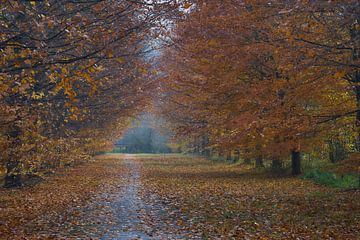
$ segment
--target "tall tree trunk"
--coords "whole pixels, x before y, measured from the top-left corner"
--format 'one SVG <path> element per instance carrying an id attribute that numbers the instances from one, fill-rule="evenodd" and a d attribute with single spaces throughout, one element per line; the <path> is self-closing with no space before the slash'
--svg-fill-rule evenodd
<path id="1" fill-rule="evenodd" d="M 262 154 L 261 153 L 261 145 L 259 144 L 258 143 L 255 147 L 256 152 L 257 150 L 257 155 L 255 160 L 255 164 L 256 168 L 260 168 L 264 167 L 263 158 Z"/>
<path id="2" fill-rule="evenodd" d="M 230 162 L 232 161 L 232 156 L 231 151 L 228 151 L 227 153 L 226 160 Z"/>
<path id="3" fill-rule="evenodd" d="M 19 164 L 18 162 L 13 160 L 9 160 L 6 164 L 6 168 L 7 172 L 4 181 L 5 179 L 4 186 L 6 188 L 12 188 L 19 187 L 22 185 L 21 178 L 21 173 L 19 170 Z"/>
<path id="4" fill-rule="evenodd" d="M 238 149 L 234 152 L 236 153 L 234 160 L 234 162 L 239 162 L 240 160 L 240 152 L 241 154 L 240 149 Z"/>
<path id="5" fill-rule="evenodd" d="M 357 107 L 358 111 L 356 113 L 356 129 L 357 133 L 356 138 L 356 144 L 355 142 L 356 149 L 359 153 L 360 151 L 360 110 L 359 112 L 360 106 L 360 86 L 357 84 L 360 84 L 360 73 L 357 73 L 354 78 L 354 83 L 356 83 L 355 88 L 354 86 L 356 97 L 357 103 Z"/>
<path id="6" fill-rule="evenodd" d="M 260 168 L 264 167 L 263 158 L 261 155 L 258 155 L 255 160 L 256 160 L 255 163 L 256 168 Z"/>
<path id="7" fill-rule="evenodd" d="M 8 188 L 19 187 L 22 185 L 21 180 L 21 172 L 19 164 L 19 162 L 17 159 L 17 148 L 20 144 L 19 136 L 20 134 L 20 129 L 15 125 L 9 128 L 12 129 L 7 133 L 8 137 L 12 139 L 11 143 L 9 147 L 9 153 L 7 157 L 6 158 L 6 163 L 5 165 L 6 169 L 6 173 L 5 178 L 4 187 Z"/>
<path id="8" fill-rule="evenodd" d="M 204 148 L 204 153 L 205 157 L 209 158 L 211 155 L 210 150 L 206 148 L 205 150 Z"/>
<path id="9" fill-rule="evenodd" d="M 292 150 L 291 155 L 292 171 L 292 175 L 297 175 L 301 174 L 301 156 L 299 151 L 297 150 Z"/>

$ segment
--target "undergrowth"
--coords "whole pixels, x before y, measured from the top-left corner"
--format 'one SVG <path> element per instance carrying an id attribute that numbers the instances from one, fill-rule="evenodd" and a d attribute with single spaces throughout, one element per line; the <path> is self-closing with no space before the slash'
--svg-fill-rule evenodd
<path id="1" fill-rule="evenodd" d="M 338 175 L 334 173 L 329 172 L 321 171 L 318 169 L 313 169 L 304 173 L 303 178 L 311 180 L 319 184 L 320 184 L 332 187 L 348 189 L 351 188 L 356 188 L 360 185 L 358 176 L 354 174 L 350 174 Z"/>

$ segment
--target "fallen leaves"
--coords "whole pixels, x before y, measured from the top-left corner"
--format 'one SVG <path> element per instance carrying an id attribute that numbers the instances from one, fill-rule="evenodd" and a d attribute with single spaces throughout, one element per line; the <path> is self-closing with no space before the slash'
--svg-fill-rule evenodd
<path id="1" fill-rule="evenodd" d="M 161 198 L 163 202 L 178 214 L 173 218 L 186 218 L 181 226 L 189 232 L 195 232 L 201 235 L 203 239 L 355 239 L 359 236 L 360 228 L 360 202 L 353 199 L 359 199 L 360 191 L 344 192 L 316 185 L 298 178 L 269 178 L 262 174 L 243 169 L 241 166 L 233 166 L 221 163 L 214 163 L 208 160 L 183 157 L 162 157 L 143 160 L 145 175 L 143 179 L 146 188 L 143 194 L 155 194 Z"/>
<path id="2" fill-rule="evenodd" d="M 0 239 L 98 239 L 104 236 L 108 238 L 126 236 L 142 236 L 154 239 L 357 239 L 360 232 L 360 212 L 359 191 L 344 191 L 320 186 L 299 178 L 272 177 L 244 168 L 240 165 L 231 165 L 223 163 L 216 163 L 203 159 L 174 155 L 134 156 L 124 161 L 124 155 L 105 155 L 92 162 L 71 168 L 60 169 L 35 186 L 21 189 L 0 189 Z"/>
<path id="3" fill-rule="evenodd" d="M 65 239 L 78 237 L 88 239 L 97 238 L 112 225 L 112 210 L 108 203 L 112 201 L 112 192 L 119 192 L 120 187 L 124 184 L 121 177 L 123 169 L 121 160 L 111 157 L 104 156 L 95 161 L 71 168 L 66 168 L 60 169 L 53 174 L 46 177 L 44 181 L 33 187 L 18 189 L 0 189 L 0 239 Z"/>

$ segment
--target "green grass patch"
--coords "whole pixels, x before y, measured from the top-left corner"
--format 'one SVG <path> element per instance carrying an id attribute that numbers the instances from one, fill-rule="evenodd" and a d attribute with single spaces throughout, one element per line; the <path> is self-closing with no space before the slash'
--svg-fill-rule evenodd
<path id="1" fill-rule="evenodd" d="M 337 188 L 345 188 L 343 189 L 355 188 L 359 187 L 359 176 L 358 176 L 354 174 L 348 174 L 342 175 L 340 176 L 334 173 L 329 172 L 321 171 L 317 169 L 313 169 L 306 172 L 305 173 L 303 177 L 305 179 L 311 180 L 319 184 Z"/>

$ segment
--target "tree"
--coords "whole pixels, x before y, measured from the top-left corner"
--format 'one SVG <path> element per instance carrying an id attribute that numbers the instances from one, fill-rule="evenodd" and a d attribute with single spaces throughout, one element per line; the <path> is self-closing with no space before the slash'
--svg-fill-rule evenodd
<path id="1" fill-rule="evenodd" d="M 188 16 L 177 23 L 173 36 L 174 47 L 163 54 L 165 75 L 161 84 L 163 91 L 163 113 L 170 122 L 174 123 L 176 132 L 183 134 L 190 132 L 192 136 L 209 135 L 209 144 L 225 149 L 252 149 L 254 157 L 283 158 L 291 154 L 294 174 L 300 174 L 300 151 L 310 151 L 314 146 L 324 144 L 327 134 L 349 126 L 354 119 L 351 115 L 357 112 L 356 101 L 351 101 L 353 94 L 343 78 L 343 70 L 351 72 L 356 71 L 358 63 L 349 57 L 350 48 L 358 52 L 354 35 L 353 25 L 357 23 L 355 12 L 360 5 L 352 3 L 301 3 L 289 1 L 279 3 L 256 1 L 235 1 L 209 2 L 197 1 Z M 336 27 L 335 32 L 340 35 L 335 38 L 331 36 L 332 27 L 326 26 L 329 22 Z M 340 38 L 344 43 L 334 45 Z M 353 27 L 343 29 L 344 24 Z"/>
<path id="2" fill-rule="evenodd" d="M 63 158 L 72 152 L 78 155 L 91 154 L 106 146 L 128 126 L 129 118 L 136 115 L 147 102 L 148 96 L 147 91 L 151 91 L 151 81 L 144 80 L 148 73 L 143 69 L 146 65 L 144 54 L 151 50 L 147 44 L 157 35 L 162 34 L 162 20 L 173 11 L 177 10 L 178 5 L 172 2 L 164 2 L 95 0 L 77 1 L 64 0 L 58 1 L 49 0 L 43 1 L 13 1 L 1 0 L 0 30 L 1 28 L 0 49 L 2 56 L 0 63 L 0 84 L 1 94 L 0 98 L 1 124 L 0 144 L 2 152 L 2 162 L 7 166 L 6 187 L 20 186 L 20 176 L 27 171 L 34 171 L 51 155 L 54 159 Z"/>

